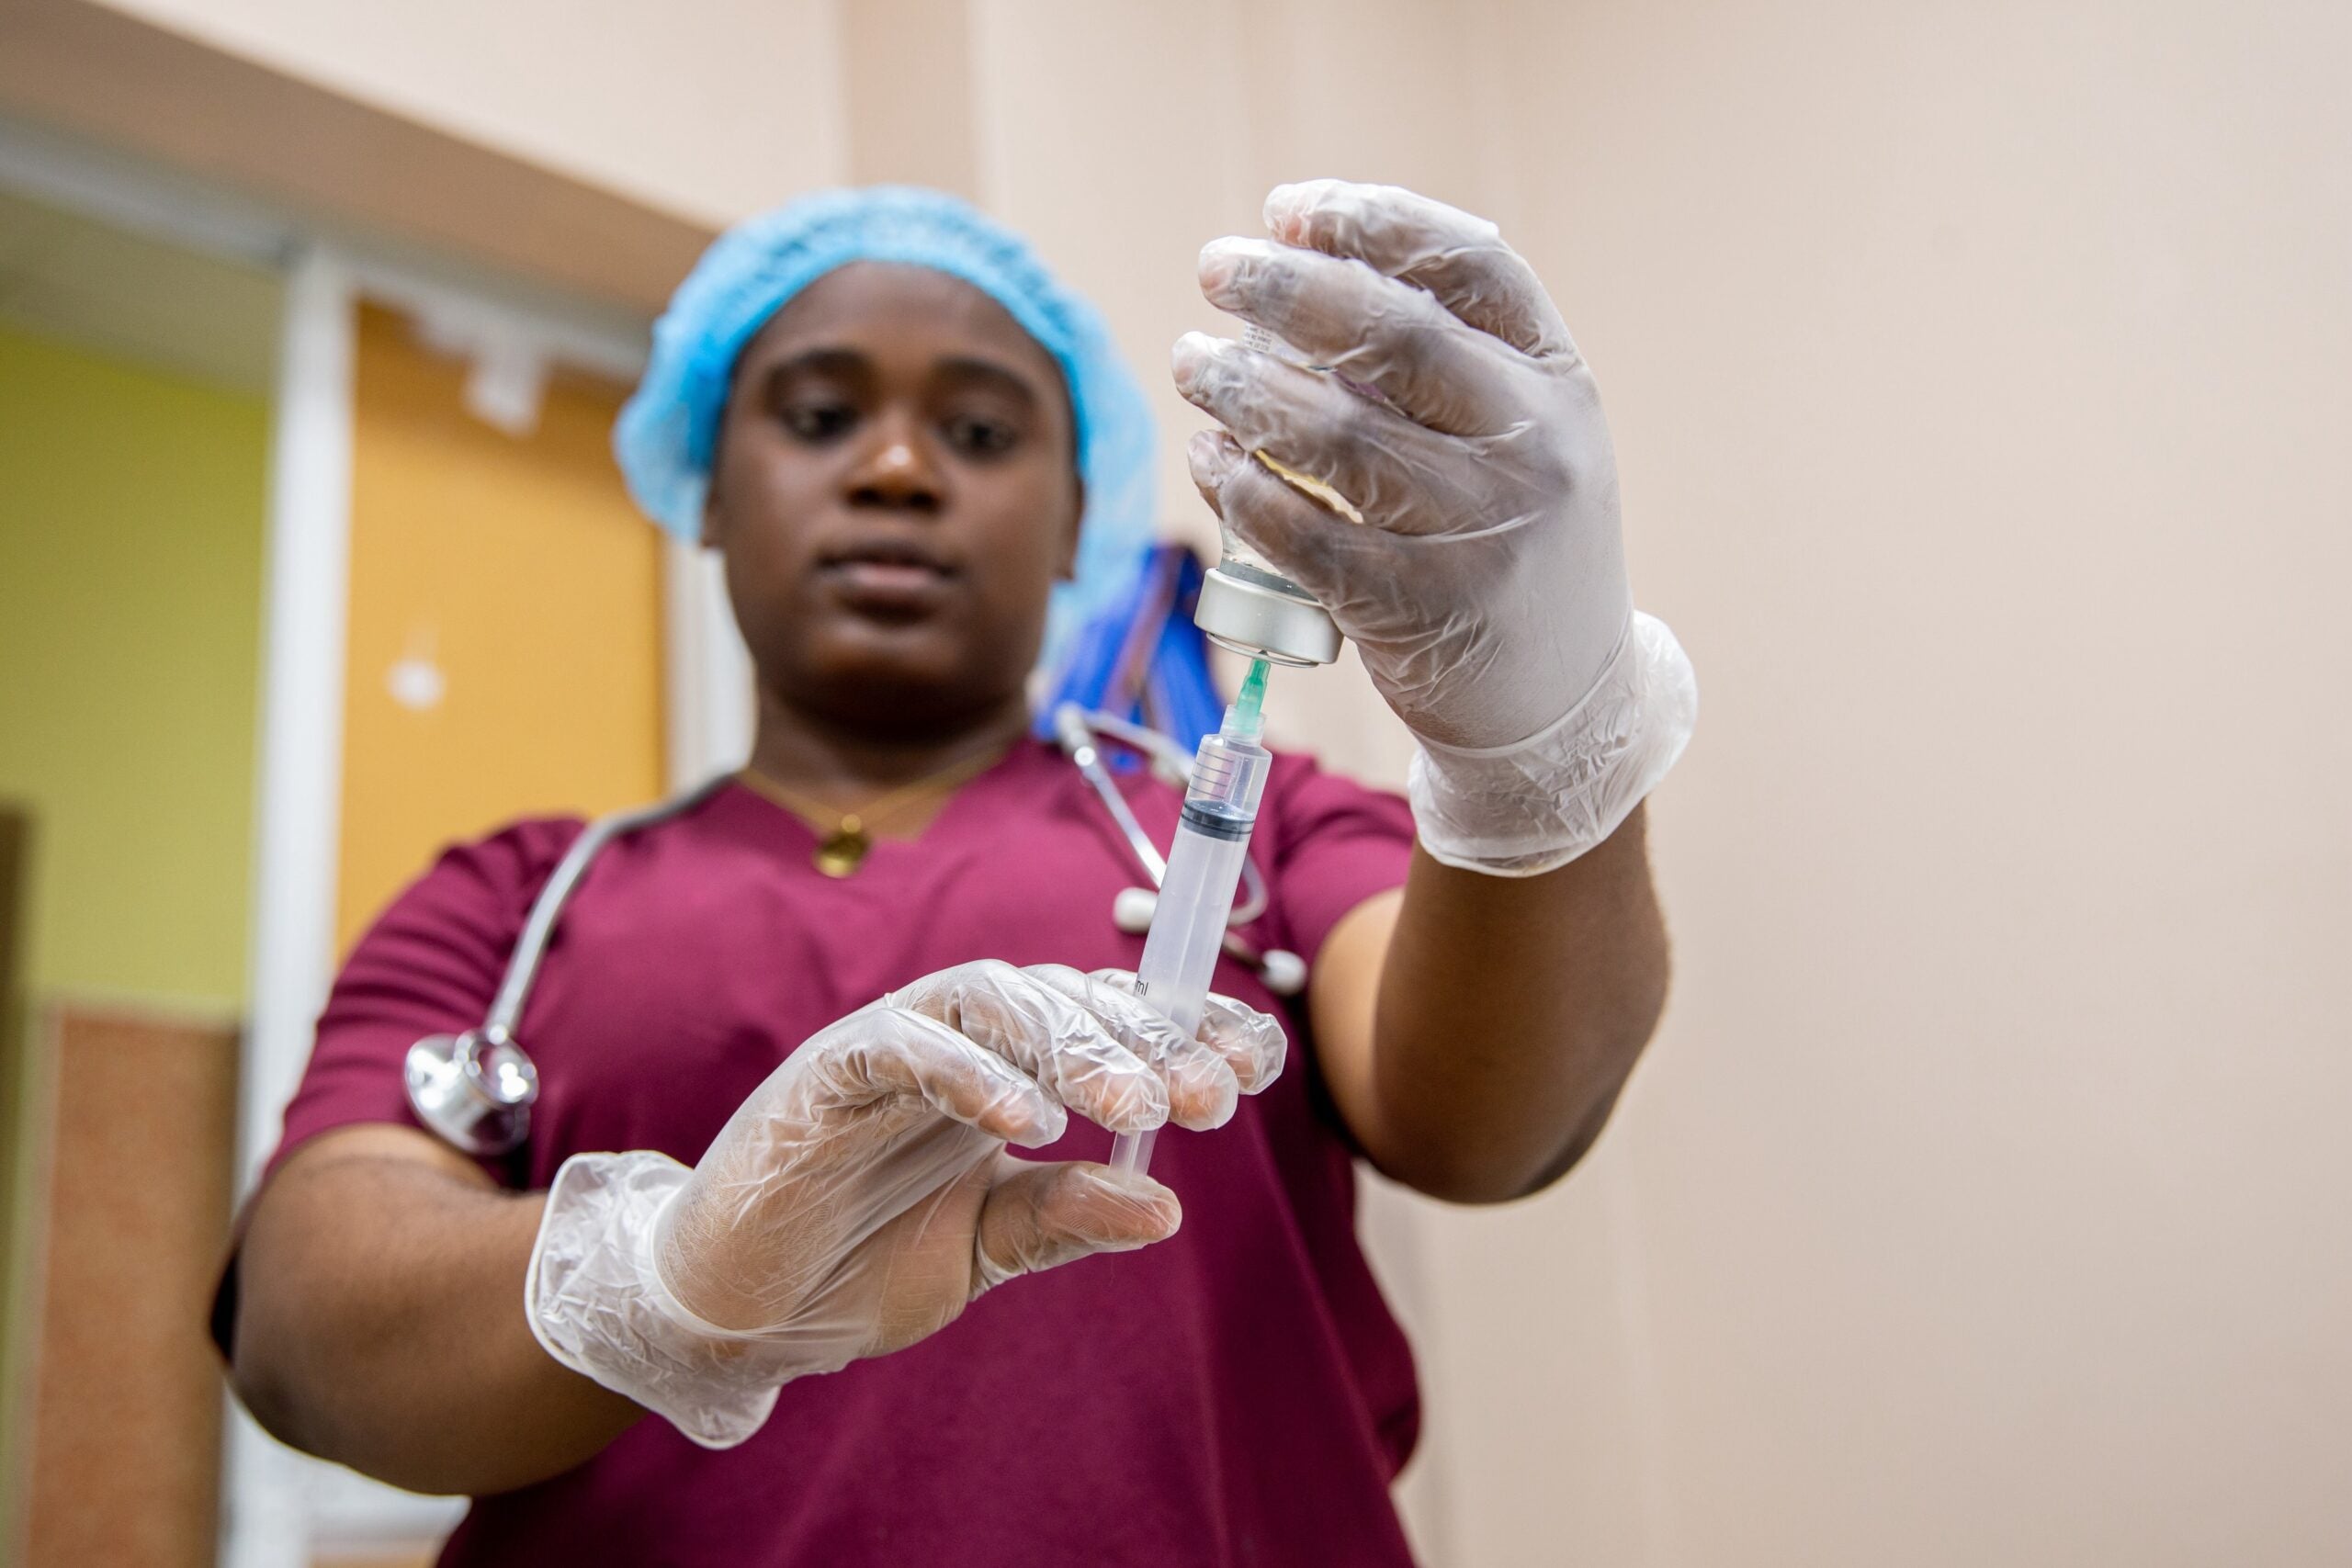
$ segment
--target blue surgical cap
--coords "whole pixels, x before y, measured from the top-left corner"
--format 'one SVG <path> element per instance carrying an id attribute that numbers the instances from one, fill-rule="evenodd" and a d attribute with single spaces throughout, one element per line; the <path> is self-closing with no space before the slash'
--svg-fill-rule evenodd
<path id="1" fill-rule="evenodd" d="M 614 448 L 633 497 L 649 516 L 688 542 L 699 536 L 714 452 L 737 355 L 776 310 L 817 278 L 852 261 L 873 260 L 923 265 L 965 280 L 993 298 L 1051 355 L 1062 372 L 1075 416 L 1077 466 L 1085 489 L 1085 510 L 1073 581 L 1055 586 L 1048 657 L 1073 627 L 1091 620 L 1132 576 L 1153 533 L 1155 436 L 1148 405 L 1093 307 L 1054 279 L 1023 240 L 956 197 L 914 186 L 875 186 L 816 193 L 734 226 L 707 248 L 656 324 L 648 368 L 615 425 Z"/>

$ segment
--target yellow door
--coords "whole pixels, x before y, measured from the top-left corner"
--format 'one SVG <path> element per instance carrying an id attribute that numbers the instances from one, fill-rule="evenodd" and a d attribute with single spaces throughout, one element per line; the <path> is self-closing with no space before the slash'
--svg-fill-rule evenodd
<path id="1" fill-rule="evenodd" d="M 560 371 L 548 378 L 536 431 L 517 438 L 480 421 L 463 404 L 467 365 L 424 347 L 407 317 L 370 305 L 360 309 L 356 363 L 348 638 L 338 922 L 340 950 L 448 842 L 481 835 L 522 815 L 604 812 L 656 797 L 662 786 L 661 534 L 629 503 L 608 446 L 609 432 L 626 389 Z"/>

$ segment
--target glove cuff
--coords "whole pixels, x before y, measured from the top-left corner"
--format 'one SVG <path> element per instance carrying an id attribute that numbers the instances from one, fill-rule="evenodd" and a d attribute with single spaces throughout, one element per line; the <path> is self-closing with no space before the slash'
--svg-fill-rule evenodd
<path id="1" fill-rule="evenodd" d="M 1675 764 L 1694 728 L 1698 697 L 1694 671 L 1668 626 L 1637 611 L 1595 685 L 1566 716 L 1526 740 L 1498 748 L 1460 749 L 1423 740 L 1410 766 L 1408 794 L 1421 845 L 1434 858 L 1452 866 L 1489 874 L 1527 877 L 1557 868 L 1605 840 Z"/>
<path id="2" fill-rule="evenodd" d="M 785 1378 L 752 1340 L 704 1323 L 678 1303 L 661 1282 L 652 1250 L 662 1213 L 693 1175 L 686 1167 L 656 1152 L 576 1155 L 562 1164 L 550 1189 L 525 1280 L 526 1316 L 536 1338 L 555 1360 L 662 1416 L 698 1446 L 729 1449 L 749 1438 L 769 1417 Z"/>

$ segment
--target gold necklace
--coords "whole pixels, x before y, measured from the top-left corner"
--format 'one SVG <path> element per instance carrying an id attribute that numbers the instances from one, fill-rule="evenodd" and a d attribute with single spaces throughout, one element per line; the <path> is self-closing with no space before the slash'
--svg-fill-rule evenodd
<path id="1" fill-rule="evenodd" d="M 858 812 L 847 811 L 794 790 L 748 765 L 738 773 L 740 782 L 815 826 L 831 818 L 836 825 L 824 834 L 812 856 L 813 866 L 828 877 L 847 877 L 857 869 L 875 841 L 870 829 L 899 811 L 985 770 L 1002 756 L 1009 747 L 994 747 L 876 798 Z"/>

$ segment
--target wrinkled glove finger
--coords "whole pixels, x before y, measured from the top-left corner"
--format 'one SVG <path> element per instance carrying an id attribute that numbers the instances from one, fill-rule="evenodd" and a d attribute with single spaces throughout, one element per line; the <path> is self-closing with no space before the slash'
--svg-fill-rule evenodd
<path id="1" fill-rule="evenodd" d="M 1287 1041 L 1279 1020 L 1234 998 L 1210 992 L 1205 998 L 1202 1021 L 1195 1039 L 1200 1048 L 1214 1054 L 1231 1074 L 1242 1093 L 1255 1094 L 1278 1078 L 1285 1058 Z M 1094 972 L 1092 979 L 1104 986 L 1132 994 L 1137 982 L 1132 971 L 1106 969 Z"/>
<path id="2" fill-rule="evenodd" d="M 1204 298 L 1223 310 L 1267 329 L 1302 353 L 1308 364 L 1336 370 L 1351 381 L 1372 387 L 1398 410 L 1429 428 L 1456 434 L 1487 434 L 1510 428 L 1522 414 L 1512 372 L 1525 368 L 1525 358 L 1498 340 L 1461 321 L 1428 291 L 1384 276 L 1363 263 L 1261 240 L 1229 238 L 1211 242 L 1199 255 L 1199 278 Z"/>
<path id="3" fill-rule="evenodd" d="M 1363 595 L 1367 585 L 1392 581 L 1397 566 L 1396 538 L 1378 529 L 1347 521 L 1288 483 L 1246 453 L 1233 436 L 1220 430 L 1195 434 L 1187 447 L 1191 476 L 1204 499 L 1238 536 L 1319 601 L 1351 637 L 1362 629 L 1349 619 L 1349 606 Z"/>
<path id="4" fill-rule="evenodd" d="M 984 959 L 929 975 L 885 998 L 888 1005 L 910 1009 L 935 1019 L 1025 1072 L 1063 1104 L 1114 1132 L 1142 1132 L 1164 1124 L 1169 1115 L 1168 1090 L 1159 1075 L 1115 1039 L 1093 1016 L 1061 994 L 1006 962 Z"/>
<path id="5" fill-rule="evenodd" d="M 1173 1191 L 1143 1175 L 1116 1173 L 1102 1166 L 1084 1163 L 1038 1164 L 1008 1159 L 999 1161 L 999 1178 L 988 1193 L 976 1232 L 972 1292 L 975 1296 L 1018 1275 L 1042 1271 L 1097 1252 L 1133 1250 L 1174 1235 L 1182 1222 L 1182 1210 Z"/>
<path id="6" fill-rule="evenodd" d="M 1430 573 L 1451 564 L 1439 558 L 1472 535 L 1405 536 L 1347 522 L 1306 497 L 1249 456 L 1223 431 L 1195 434 L 1186 451 L 1195 486 L 1233 534 L 1317 599 L 1361 650 L 1366 669 L 1391 702 L 1419 705 L 1419 729 L 1427 740 L 1471 747 L 1485 743 L 1483 735 L 1456 727 L 1444 713 L 1444 693 L 1463 680 L 1543 670 L 1551 650 L 1496 634 L 1496 626 L 1526 624 L 1518 615 L 1494 619 L 1430 610 L 1422 596 Z M 1547 593 L 1553 585 L 1531 573 L 1499 576 L 1481 595 L 1489 607 Z M 1550 716 L 1508 714 L 1501 721 L 1511 734 L 1527 735 Z M 1496 531 L 1522 525 L 1514 517 L 1496 525 Z"/>
<path id="7" fill-rule="evenodd" d="M 1426 289 L 1457 318 L 1533 357 L 1577 355 L 1566 324 L 1532 266 L 1502 240 L 1494 223 L 1400 187 L 1317 180 L 1275 186 L 1262 209 L 1269 232 L 1285 243 L 1361 260 L 1380 272 Z"/>
<path id="8" fill-rule="evenodd" d="M 1133 978 L 1121 971 L 1103 971 L 1092 976 L 1064 964 L 1030 965 L 1026 972 L 1085 1009 L 1130 1051 L 1165 1077 L 1170 1107 L 1170 1122 L 1202 1132 L 1223 1125 L 1234 1112 L 1241 1087 L 1222 1054 L 1181 1032 L 1169 1018 L 1133 994 Z"/>
<path id="9" fill-rule="evenodd" d="M 1332 378 L 1304 370 L 1275 356 L 1206 333 L 1188 333 L 1175 341 L 1170 364 L 1179 393 L 1228 429 L 1247 447 L 1329 486 L 1348 501 L 1366 523 L 1398 533 L 1442 533 L 1477 514 L 1487 499 L 1474 446 L 1411 422 L 1392 409 L 1351 391 Z"/>
<path id="10" fill-rule="evenodd" d="M 1244 1093 L 1255 1094 L 1272 1084 L 1281 1074 L 1286 1058 L 1287 1037 L 1278 1018 L 1232 998 L 1211 992 L 1206 998 L 1199 1036 L 1203 1043 L 1218 1054 L 1233 1070 Z"/>
<path id="11" fill-rule="evenodd" d="M 830 1134 L 828 1111 L 865 1107 L 892 1097 L 922 1100 L 941 1114 L 1009 1143 L 1038 1147 L 1057 1140 L 1066 1129 L 1067 1117 L 1056 1098 L 999 1052 L 991 1051 L 936 1019 L 911 1009 L 879 1005 L 863 1010 L 802 1047 L 778 1073 L 805 1075 L 806 1114 L 795 1115 L 791 1099 L 778 1106 L 755 1094 L 736 1115 L 758 1123 L 739 1128 L 734 1122 L 715 1147 L 740 1145 L 746 1151 L 738 1163 L 773 1166 L 793 1153 L 796 1145 L 816 1145 Z"/>
<path id="12" fill-rule="evenodd" d="M 804 1360 L 814 1341 L 858 1342 L 842 1331 L 865 1293 L 856 1264 L 869 1241 L 913 1212 L 931 1208 L 1003 1152 L 1003 1142 L 953 1120 L 931 1116 L 888 1138 L 868 1138 L 851 1129 L 811 1149 L 817 1156 L 736 1181 L 717 1171 L 689 1187 L 663 1219 L 657 1241 L 657 1274 L 677 1302 L 705 1324 L 731 1332 L 788 1337 L 798 1342 L 794 1359 Z"/>

